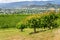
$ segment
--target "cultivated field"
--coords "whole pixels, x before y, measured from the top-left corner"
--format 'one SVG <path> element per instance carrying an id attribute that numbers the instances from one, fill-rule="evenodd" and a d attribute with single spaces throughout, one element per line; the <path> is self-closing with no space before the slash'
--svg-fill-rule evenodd
<path id="1" fill-rule="evenodd" d="M 32 28 L 25 28 L 22 33 L 21 30 L 16 28 L 16 26 L 18 23 L 24 21 L 22 20 L 26 20 L 24 19 L 30 15 L 18 15 L 14 14 L 16 15 L 0 15 L 0 40 L 60 40 L 60 27 L 58 27 L 58 28 L 48 30 L 47 28 L 45 29 L 41 28 L 37 28 L 36 31 L 38 32 L 34 33 L 34 29 Z M 60 26 L 60 14 L 56 15 L 59 17 L 57 18 L 59 19 L 55 20 L 59 26 Z"/>

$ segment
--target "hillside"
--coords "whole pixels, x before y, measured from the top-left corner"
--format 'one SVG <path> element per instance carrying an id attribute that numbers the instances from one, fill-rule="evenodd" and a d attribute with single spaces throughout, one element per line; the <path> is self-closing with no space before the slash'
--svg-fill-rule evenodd
<path id="1" fill-rule="evenodd" d="M 54 7 L 55 3 L 54 1 L 21 1 L 23 2 L 19 2 L 7 3 L 0 3 L 0 8 L 20 8 L 24 7 L 22 8 L 33 7 L 42 7 L 40 6 L 45 7 L 50 3 L 49 7 L 50 6 L 53 5 Z M 56 3 L 56 4 L 60 5 L 57 3 Z"/>

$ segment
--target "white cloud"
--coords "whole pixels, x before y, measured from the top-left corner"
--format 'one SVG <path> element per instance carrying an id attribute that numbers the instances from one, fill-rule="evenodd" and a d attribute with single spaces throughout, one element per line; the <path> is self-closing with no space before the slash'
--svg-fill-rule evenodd
<path id="1" fill-rule="evenodd" d="M 49 1 L 47 0 L 41 0 L 44 1 Z"/>
<path id="2" fill-rule="evenodd" d="M 47 0 L 0 0 L 0 3 L 7 3 L 14 2 L 25 1 L 49 1 Z"/>
<path id="3" fill-rule="evenodd" d="M 19 0 L 0 0 L 0 3 L 5 3 L 16 2 L 21 1 Z"/>
<path id="4" fill-rule="evenodd" d="M 48 0 L 34 0 L 37 1 L 50 1 Z"/>

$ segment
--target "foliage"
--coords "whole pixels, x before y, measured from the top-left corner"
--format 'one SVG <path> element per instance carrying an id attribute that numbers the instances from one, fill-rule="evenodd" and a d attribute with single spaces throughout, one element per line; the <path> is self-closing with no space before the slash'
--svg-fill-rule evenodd
<path id="1" fill-rule="evenodd" d="M 56 12 L 43 12 L 45 13 L 38 14 L 26 15 L 25 14 L 23 15 L 16 14 L 6 15 L 0 15 L 0 28 L 16 28 L 16 25 L 18 29 L 19 27 L 20 29 L 21 24 L 25 25 L 24 29 L 25 28 L 27 27 L 31 28 L 35 28 L 33 27 L 40 28 L 49 28 L 53 27 L 53 28 L 57 26 L 57 23 L 55 21 L 58 17 L 57 18 L 57 14 L 54 13 Z M 60 17 L 59 14 L 58 16 Z M 17 23 L 18 23 L 19 24 L 17 24 Z M 49 24 L 49 25 L 48 26 L 48 24 Z M 52 24 L 54 25 L 51 25 Z"/>
<path id="2" fill-rule="evenodd" d="M 15 15 L 12 14 L 10 15 L 0 15 L 0 28 L 3 28 L 1 29 L 6 28 L 16 28 L 16 24 L 24 19 L 27 15 L 22 15 L 16 14 L 18 15 L 14 14 Z"/>
<path id="3" fill-rule="evenodd" d="M 58 17 L 56 13 L 54 12 L 48 12 L 50 13 L 39 14 L 35 14 L 28 17 L 30 18 L 27 18 L 26 17 L 27 21 L 25 21 L 28 27 L 33 28 L 34 28 L 34 32 L 36 32 L 36 28 L 45 28 L 52 29 L 58 27 L 58 25 L 55 21 Z"/>
<path id="4" fill-rule="evenodd" d="M 42 27 L 47 28 L 48 26 L 49 29 L 53 28 L 58 27 L 58 26 L 56 22 L 53 22 L 59 17 L 55 14 L 50 14 L 48 15 L 43 17 L 41 21 L 43 22 L 41 23 L 45 26 Z"/>

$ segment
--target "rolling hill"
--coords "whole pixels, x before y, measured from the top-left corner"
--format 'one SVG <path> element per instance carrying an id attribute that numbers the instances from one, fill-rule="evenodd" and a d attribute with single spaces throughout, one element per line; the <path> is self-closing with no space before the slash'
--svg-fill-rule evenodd
<path id="1" fill-rule="evenodd" d="M 0 8 L 22 8 L 26 7 L 24 8 L 30 7 L 28 8 L 33 7 L 31 8 L 36 7 L 46 7 L 48 5 L 49 6 L 53 5 L 54 7 L 55 3 L 56 2 L 50 1 L 21 1 L 23 2 L 19 2 L 7 3 L 0 3 Z M 57 2 L 56 4 L 58 4 Z M 59 4 L 59 6 L 60 6 L 60 5 Z"/>

